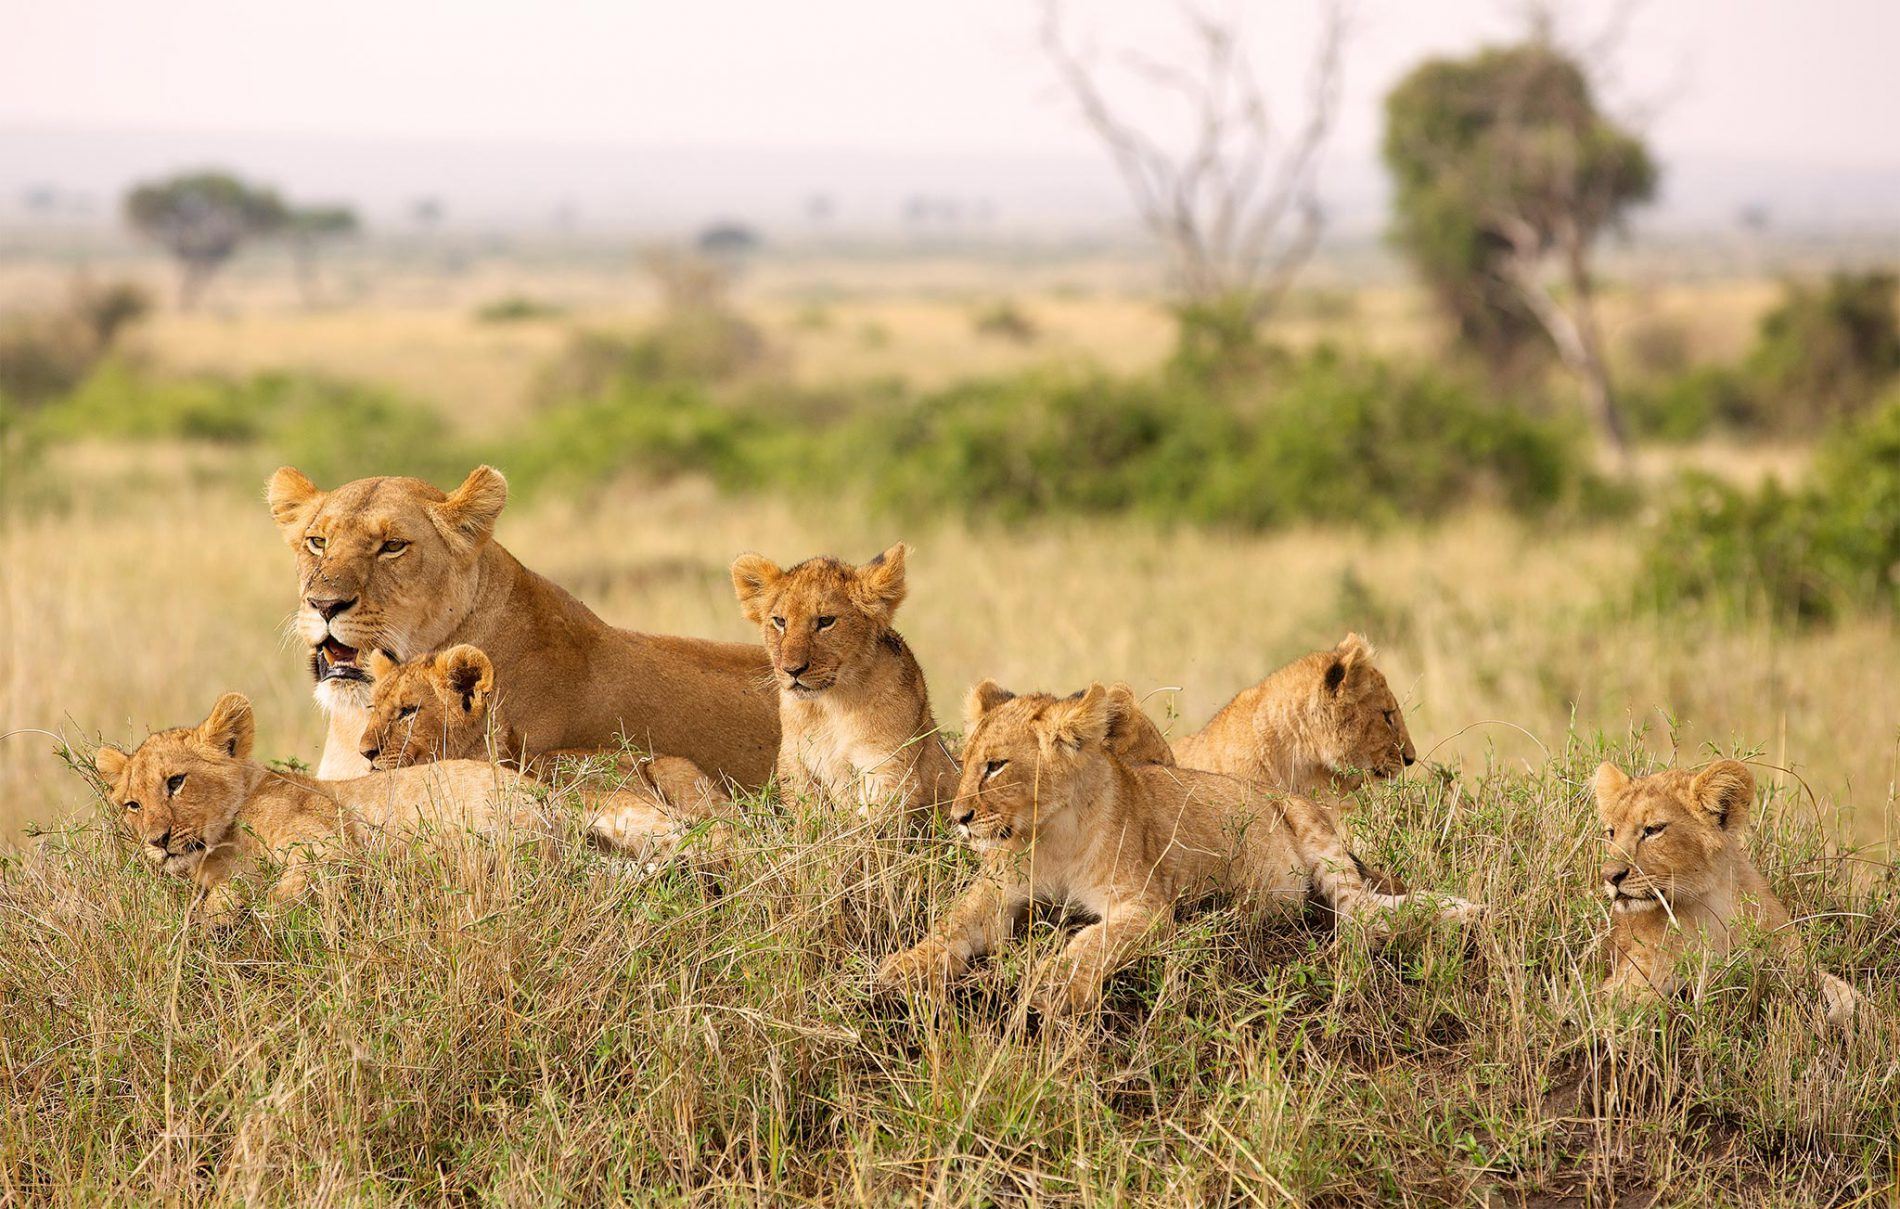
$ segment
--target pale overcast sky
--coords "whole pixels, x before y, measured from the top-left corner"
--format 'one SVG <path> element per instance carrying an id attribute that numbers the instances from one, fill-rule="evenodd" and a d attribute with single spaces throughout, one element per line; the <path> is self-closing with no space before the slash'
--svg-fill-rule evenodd
<path id="1" fill-rule="evenodd" d="M 688 148 L 891 152 L 916 157 L 998 154 L 1061 157 L 1098 154 L 1038 50 L 1036 0 L 678 0 L 328 0 L 0 0 L 0 129 L 204 132 L 634 144 Z M 1653 0 L 1638 7 L 1625 43 L 1619 102 L 1658 108 L 1649 128 L 1666 163 L 1681 156 L 1773 165 L 1885 170 L 1900 168 L 1900 0 Z M 1358 0 L 1335 163 L 1371 176 L 1382 91 L 1420 58 L 1511 36 L 1525 27 L 1519 0 Z M 1227 0 L 1247 15 L 1252 50 L 1281 102 L 1297 102 L 1314 30 L 1316 0 Z M 1156 0 L 1067 0 L 1068 23 L 1106 47 L 1166 47 L 1174 9 Z M 1560 6 L 1578 32 L 1599 30 L 1614 4 L 1597 0 Z"/>

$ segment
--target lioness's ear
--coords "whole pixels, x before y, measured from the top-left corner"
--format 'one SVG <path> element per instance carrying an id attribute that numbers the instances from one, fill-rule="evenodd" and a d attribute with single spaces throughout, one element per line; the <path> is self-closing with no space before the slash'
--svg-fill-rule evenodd
<path id="1" fill-rule="evenodd" d="M 744 617 L 755 624 L 762 624 L 764 618 L 765 596 L 783 576 L 783 571 L 772 561 L 757 553 L 745 553 L 736 558 L 730 568 L 732 583 Z"/>
<path id="2" fill-rule="evenodd" d="M 983 717 L 1003 703 L 1014 698 L 1015 694 L 991 679 L 986 678 L 974 685 L 966 696 L 965 709 L 966 733 L 974 728 Z"/>
<path id="3" fill-rule="evenodd" d="M 891 546 L 867 563 L 855 568 L 851 595 L 866 613 L 888 624 L 907 593 L 905 566 L 908 549 L 903 542 Z"/>
<path id="4" fill-rule="evenodd" d="M 1698 806 L 1709 813 L 1723 830 L 1733 832 L 1747 828 L 1751 818 L 1755 788 L 1754 777 L 1746 765 L 1733 759 L 1714 762 L 1697 774 L 1692 783 L 1691 792 Z"/>
<path id="5" fill-rule="evenodd" d="M 284 465 L 268 479 L 266 497 L 272 516 L 288 542 L 294 546 L 302 542 L 310 518 L 321 504 L 324 494 L 308 478 L 295 468 Z"/>
<path id="6" fill-rule="evenodd" d="M 382 681 L 395 672 L 400 665 L 394 658 L 380 648 L 373 648 L 367 657 L 366 668 L 373 681 Z"/>
<path id="7" fill-rule="evenodd" d="M 247 760 L 252 751 L 255 727 L 251 703 L 243 694 L 231 692 L 220 697 L 205 720 L 196 730 L 199 742 L 219 755 Z"/>
<path id="8" fill-rule="evenodd" d="M 1060 746 L 1072 751 L 1080 751 L 1086 744 L 1106 742 L 1109 724 L 1107 692 L 1100 683 L 1092 683 L 1088 689 L 1074 697 L 1052 706 L 1045 716 L 1044 746 Z"/>
<path id="9" fill-rule="evenodd" d="M 129 754 L 117 748 L 103 745 L 94 752 L 94 766 L 101 778 L 108 782 L 115 781 L 124 769 L 130 758 Z"/>
<path id="10" fill-rule="evenodd" d="M 446 687 L 445 700 L 470 714 L 477 704 L 485 702 L 494 685 L 492 664 L 485 652 L 473 645 L 459 644 L 438 655 L 434 664 Z"/>
<path id="11" fill-rule="evenodd" d="M 470 472 L 461 485 L 442 502 L 429 505 L 431 515 L 438 529 L 451 546 L 463 549 L 474 549 L 490 539 L 495 524 L 507 501 L 507 485 L 503 474 L 489 466 L 483 464 Z"/>

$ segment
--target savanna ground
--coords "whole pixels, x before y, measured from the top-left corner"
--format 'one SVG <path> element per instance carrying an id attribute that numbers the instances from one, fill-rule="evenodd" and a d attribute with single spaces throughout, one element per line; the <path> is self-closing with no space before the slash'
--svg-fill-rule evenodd
<path id="1" fill-rule="evenodd" d="M 294 639 L 292 564 L 263 507 L 258 453 L 196 443 L 73 443 L 32 451 L 57 503 L 9 508 L 0 537 L 0 733 L 0 800 L 0 979 L 9 1009 L 0 1028 L 0 1199 L 290 1201 L 644 1200 L 1253 1203 L 1886 1203 L 1900 1162 L 1900 888 L 1892 868 L 1900 775 L 1900 642 L 1889 614 L 1856 614 L 1813 628 L 1631 607 L 1642 518 L 1525 520 L 1482 505 L 1429 525 L 1222 532 L 1109 519 L 897 522 L 847 501 L 720 494 L 701 481 L 623 481 L 581 497 L 540 495 L 503 515 L 499 536 L 514 552 L 622 625 L 747 640 L 724 569 L 738 551 L 865 557 L 900 537 L 914 544 L 911 598 L 898 615 L 950 724 L 975 678 L 1068 691 L 1095 679 L 1129 679 L 1178 733 L 1277 664 L 1358 628 L 1377 643 L 1423 757 L 1402 782 L 1362 793 L 1354 824 L 1362 854 L 1412 881 L 1491 902 L 1492 918 L 1470 938 L 1428 934 L 1376 955 L 1319 927 L 1255 933 L 1213 910 L 1117 980 L 1102 1020 L 1051 1028 L 1025 1015 L 1021 987 L 1058 938 L 1052 922 L 979 972 L 946 1010 L 872 1000 L 868 972 L 953 894 L 970 861 L 948 840 L 902 851 L 835 820 L 756 808 L 739 866 L 716 886 L 564 846 L 447 861 L 377 857 L 334 878 L 315 899 L 217 940 L 182 929 L 184 894 L 138 865 L 44 729 L 83 750 L 198 718 L 228 688 L 257 703 L 260 757 L 315 760 L 322 731 Z M 1617 1022 L 1591 1004 L 1604 916 L 1588 773 L 1606 754 L 1646 769 L 1720 753 L 1754 758 L 1767 793 L 1753 849 L 1828 967 L 1855 982 L 1877 1019 L 1851 1038 L 1817 1033 L 1802 971 L 1744 962 L 1702 1003 Z M 597 276 L 481 264 L 447 282 L 415 269 L 384 273 L 372 298 L 305 312 L 268 280 L 233 280 L 208 314 L 161 314 L 137 333 L 137 355 L 178 372 L 295 367 L 400 388 L 474 431 L 503 429 L 574 325 L 634 321 L 643 306 Z M 908 267 L 796 264 L 762 268 L 744 299 L 790 374 L 810 384 L 900 374 L 928 386 L 1065 358 L 1133 371 L 1166 355 L 1168 320 L 1113 261 L 991 272 L 936 262 Z M 1773 286 L 1744 281 L 1631 287 L 1612 300 L 1624 328 L 1665 315 L 1707 356 L 1733 353 Z M 1419 350 L 1430 338 L 1422 301 L 1402 285 L 1318 293 L 1287 325 L 1292 341 L 1349 333 L 1384 349 Z M 1644 467 L 1692 460 L 1744 479 L 1800 467 L 1803 447 L 1701 447 L 1644 455 Z M 1004 291 L 1038 327 L 1027 344 L 977 335 L 971 317 Z M 481 303 L 516 292 L 562 303 L 569 313 L 501 325 L 473 317 Z M 0 297 L 19 298 L 58 282 L 54 269 L 26 264 L 0 273 Z"/>

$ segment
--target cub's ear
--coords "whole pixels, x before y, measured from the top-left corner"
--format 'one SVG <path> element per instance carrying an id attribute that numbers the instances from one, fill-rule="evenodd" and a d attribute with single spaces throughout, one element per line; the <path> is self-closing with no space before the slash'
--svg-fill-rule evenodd
<path id="1" fill-rule="evenodd" d="M 309 521 L 321 504 L 325 495 L 314 483 L 294 467 L 284 466 L 275 471 L 267 483 L 266 498 L 273 518 L 288 542 L 294 546 L 300 545 Z"/>
<path id="2" fill-rule="evenodd" d="M 434 524 L 451 547 L 466 551 L 478 548 L 492 536 L 494 526 L 507 501 L 508 491 L 505 477 L 491 466 L 482 465 L 471 471 L 462 483 L 442 501 L 428 506 Z"/>
<path id="3" fill-rule="evenodd" d="M 1606 804 L 1624 791 L 1632 779 L 1613 763 L 1607 761 L 1600 764 L 1593 777 L 1592 784 L 1594 794 L 1599 804 Z"/>
<path id="4" fill-rule="evenodd" d="M 763 624 L 765 616 L 765 597 L 784 575 L 778 565 L 761 555 L 754 553 L 745 553 L 736 558 L 730 568 L 732 583 L 744 617 L 755 624 Z"/>
<path id="5" fill-rule="evenodd" d="M 1334 648 L 1325 671 L 1324 684 L 1328 693 L 1337 693 L 1351 675 L 1359 669 L 1370 665 L 1375 653 L 1373 647 L 1357 632 L 1350 632 Z"/>
<path id="6" fill-rule="evenodd" d="M 197 741 L 218 755 L 239 759 L 247 759 L 251 753 L 254 741 L 255 724 L 251 704 L 243 694 L 232 692 L 220 697 L 205 720 L 197 729 Z"/>
<path id="7" fill-rule="evenodd" d="M 1131 686 L 1120 682 L 1107 686 L 1105 708 L 1107 722 L 1106 743 L 1110 751 L 1125 763 L 1174 765 L 1176 761 L 1164 736 L 1142 709 Z"/>
<path id="8" fill-rule="evenodd" d="M 101 746 L 94 754 L 94 767 L 104 781 L 109 783 L 115 781 L 122 772 L 130 759 L 129 754 L 115 747 Z"/>
<path id="9" fill-rule="evenodd" d="M 965 709 L 965 727 L 966 735 L 987 714 L 1005 702 L 1014 698 L 1015 694 L 991 679 L 986 678 L 974 685 L 966 696 Z"/>
<path id="10" fill-rule="evenodd" d="M 1755 788 L 1754 776 L 1745 764 L 1732 759 L 1713 762 L 1697 774 L 1692 782 L 1691 793 L 1697 805 L 1709 814 L 1724 831 L 1737 832 L 1746 829 L 1751 820 Z"/>
<path id="11" fill-rule="evenodd" d="M 379 648 L 373 648 L 367 657 L 366 668 L 373 681 L 383 681 L 397 670 L 400 664 L 386 652 Z"/>
<path id="12" fill-rule="evenodd" d="M 459 644 L 436 656 L 435 668 L 442 678 L 442 694 L 445 701 L 460 708 L 465 713 L 472 713 L 477 705 L 485 703 L 493 689 L 494 677 L 491 661 L 481 649 L 468 644 Z"/>
<path id="13" fill-rule="evenodd" d="M 888 624 L 907 593 L 905 567 L 908 549 L 903 542 L 891 546 L 867 563 L 855 568 L 852 596 L 865 612 L 883 623 Z"/>
<path id="14" fill-rule="evenodd" d="M 1072 752 L 1080 751 L 1085 745 L 1106 743 L 1109 729 L 1109 707 L 1107 690 L 1099 683 L 1092 683 L 1088 689 L 1051 707 L 1045 715 L 1043 737 L 1045 749 L 1059 746 Z"/>

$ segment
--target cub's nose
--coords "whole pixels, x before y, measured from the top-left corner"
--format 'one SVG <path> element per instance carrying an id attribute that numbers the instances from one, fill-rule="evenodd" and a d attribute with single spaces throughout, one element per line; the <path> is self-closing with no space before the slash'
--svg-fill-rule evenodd
<path id="1" fill-rule="evenodd" d="M 810 665 L 809 659 L 805 662 L 801 663 L 796 666 L 786 666 L 783 673 L 794 679 L 796 679 L 809 669 Z"/>
<path id="2" fill-rule="evenodd" d="M 966 826 L 973 820 L 975 813 L 974 808 L 966 808 L 956 812 L 952 816 L 953 823 L 958 826 Z"/>
<path id="3" fill-rule="evenodd" d="M 356 603 L 356 598 L 313 597 L 307 598 L 307 604 L 313 609 L 327 622 L 348 609 Z"/>
<path id="4" fill-rule="evenodd" d="M 154 837 L 151 837 L 148 842 L 155 848 L 163 851 L 168 849 L 170 837 L 170 832 L 168 828 L 167 830 Z"/>
<path id="5" fill-rule="evenodd" d="M 1603 871 L 1606 882 L 1613 888 L 1619 888 L 1630 872 L 1629 866 L 1606 866 Z"/>
<path id="6" fill-rule="evenodd" d="M 1402 759 L 1404 766 L 1409 767 L 1413 766 L 1416 762 L 1416 758 L 1413 752 L 1409 751 L 1402 752 Z"/>
<path id="7" fill-rule="evenodd" d="M 371 746 L 362 749 L 361 754 L 365 761 L 374 763 L 380 753 L 380 747 Z"/>

